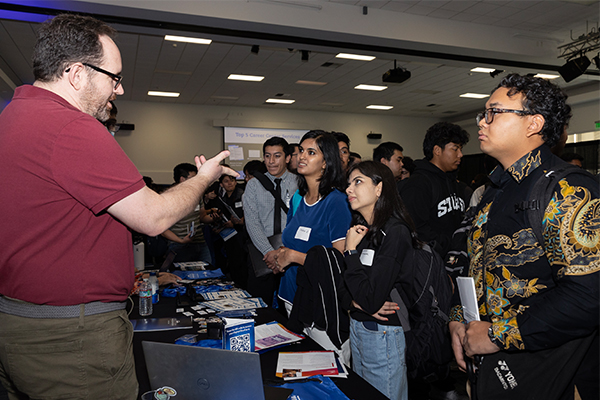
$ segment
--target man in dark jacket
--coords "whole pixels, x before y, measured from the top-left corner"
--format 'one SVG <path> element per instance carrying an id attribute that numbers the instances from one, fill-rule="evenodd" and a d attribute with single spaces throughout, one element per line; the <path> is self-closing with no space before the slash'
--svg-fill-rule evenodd
<path id="1" fill-rule="evenodd" d="M 399 192 L 415 225 L 419 239 L 428 242 L 435 241 L 435 248 L 443 258 L 449 249 L 450 242 L 453 232 L 459 227 L 465 209 L 465 205 L 458 187 L 454 172 L 458 168 L 462 155 L 462 146 L 468 142 L 469 137 L 467 132 L 457 125 L 445 122 L 435 124 L 428 129 L 423 144 L 424 159 L 415 161 L 416 169 L 409 179 L 401 181 L 398 186 Z"/>
<path id="2" fill-rule="evenodd" d="M 550 150 L 559 140 L 572 115 L 566 94 L 555 84 L 540 78 L 510 74 L 501 81 L 486 103 L 484 111 L 477 116 L 478 138 L 482 152 L 498 160 L 499 164 L 489 176 L 492 184 L 479 203 L 468 237 L 469 276 L 473 278 L 480 320 L 467 321 L 461 303 L 457 300 L 450 314 L 449 328 L 458 365 L 464 369 L 469 358 L 479 365 L 476 387 L 479 399 L 529 399 L 534 397 L 548 399 L 574 399 L 575 387 L 581 399 L 598 399 L 600 391 L 598 383 L 598 332 L 600 308 L 600 254 L 598 222 L 600 218 L 600 190 L 592 175 L 571 172 L 558 182 L 554 179 L 550 197 L 537 200 L 537 205 L 528 199 L 540 177 L 548 177 L 563 164 Z M 530 221 L 527 210 L 536 207 L 545 211 L 538 221 Z M 543 235 L 536 235 L 534 223 L 541 224 Z"/>

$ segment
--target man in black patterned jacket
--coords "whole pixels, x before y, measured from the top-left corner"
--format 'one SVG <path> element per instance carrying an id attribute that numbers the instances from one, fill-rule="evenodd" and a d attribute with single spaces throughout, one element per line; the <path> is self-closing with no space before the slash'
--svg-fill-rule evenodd
<path id="1" fill-rule="evenodd" d="M 486 103 L 486 110 L 477 116 L 480 146 L 483 152 L 497 159 L 500 164 L 490 175 L 492 185 L 480 202 L 468 239 L 470 262 L 469 274 L 474 280 L 481 321 L 465 323 L 461 306 L 457 304 L 453 309 L 450 326 L 454 350 L 459 366 L 466 368 L 465 361 L 477 355 L 484 355 L 477 382 L 479 398 L 526 398 L 530 394 L 549 390 L 549 398 L 573 399 L 574 381 L 582 398 L 598 398 L 598 351 L 587 358 L 583 369 L 582 362 L 593 341 L 597 347 L 599 318 L 600 236 L 600 205 L 598 185 L 591 176 L 570 174 L 556 184 L 552 198 L 545 207 L 542 244 L 537 241 L 526 212 L 517 212 L 515 206 L 527 199 L 532 186 L 540 176 L 562 162 L 549 151 L 559 138 L 571 116 L 570 108 L 566 103 L 566 95 L 555 85 L 542 79 L 512 74 L 503 79 Z M 596 372 L 591 386 L 580 382 L 582 370 Z M 525 374 L 532 374 L 537 377 L 530 382 Z"/>

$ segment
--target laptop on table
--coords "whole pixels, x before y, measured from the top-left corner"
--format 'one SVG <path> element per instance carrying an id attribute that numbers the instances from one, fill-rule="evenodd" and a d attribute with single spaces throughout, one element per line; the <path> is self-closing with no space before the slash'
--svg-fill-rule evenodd
<path id="1" fill-rule="evenodd" d="M 176 399 L 189 400 L 201 399 L 206 400 L 286 400 L 293 390 L 282 388 L 264 387 L 261 374 L 260 357 L 257 353 L 242 352 L 155 342 L 143 341 L 142 344 L 151 387 L 155 390 L 165 386 L 175 389 L 177 393 Z"/>

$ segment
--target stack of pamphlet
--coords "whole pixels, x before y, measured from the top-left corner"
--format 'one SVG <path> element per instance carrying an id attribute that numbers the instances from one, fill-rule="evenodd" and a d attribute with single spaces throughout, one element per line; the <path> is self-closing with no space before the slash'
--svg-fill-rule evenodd
<path id="1" fill-rule="evenodd" d="M 255 327 L 255 349 L 257 352 L 261 352 L 288 344 L 290 344 L 304 339 L 304 337 L 288 330 L 284 326 L 274 321 L 269 323 L 261 325 Z"/>
<path id="2" fill-rule="evenodd" d="M 236 351 L 251 352 L 255 351 L 255 344 L 254 321 L 253 319 L 245 319 L 223 318 L 223 331 L 222 333 L 223 349 Z"/>
<path id="3" fill-rule="evenodd" d="M 212 300 L 232 298 L 249 298 L 252 296 L 248 292 L 242 289 L 235 289 L 233 290 L 226 290 L 214 292 L 209 292 L 201 293 L 201 296 L 206 300 Z"/>
<path id="4" fill-rule="evenodd" d="M 247 298 L 231 297 L 233 298 L 228 298 L 209 301 L 204 302 L 205 306 L 217 312 L 237 310 L 245 310 L 259 308 L 266 308 L 267 306 L 265 302 L 260 298 Z"/>
<path id="5" fill-rule="evenodd" d="M 175 263 L 173 264 L 176 269 L 184 271 L 195 271 L 206 270 L 206 268 L 210 265 L 206 262 L 202 261 L 193 261 L 189 262 L 183 262 Z"/>
<path id="6" fill-rule="evenodd" d="M 307 352 L 280 352 L 276 369 L 276 376 L 288 380 L 302 379 L 310 376 L 319 375 L 333 377 L 347 377 L 347 371 L 344 366 L 335 355 L 334 351 L 311 351 Z"/>

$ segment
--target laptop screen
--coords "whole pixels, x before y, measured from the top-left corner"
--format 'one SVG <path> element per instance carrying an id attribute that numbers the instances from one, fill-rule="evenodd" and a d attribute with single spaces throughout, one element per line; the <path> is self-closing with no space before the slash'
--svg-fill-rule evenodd
<path id="1" fill-rule="evenodd" d="M 240 400 L 252 399 L 265 400 L 260 363 L 260 357 L 257 353 L 241 352 L 226 350 L 143 341 L 142 344 L 151 387 L 155 390 L 166 386 L 174 389 L 182 399 L 223 400 L 241 399 Z"/>

